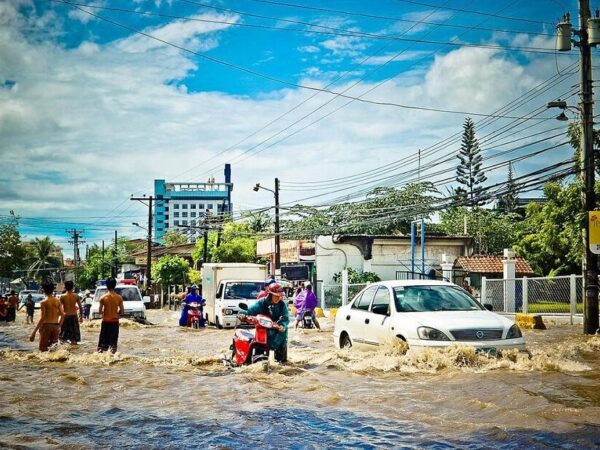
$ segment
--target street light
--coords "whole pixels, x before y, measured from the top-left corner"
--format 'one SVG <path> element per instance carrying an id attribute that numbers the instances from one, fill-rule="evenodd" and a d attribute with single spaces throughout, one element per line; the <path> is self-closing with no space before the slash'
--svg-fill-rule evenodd
<path id="1" fill-rule="evenodd" d="M 259 182 L 253 187 L 253 191 L 257 192 L 261 189 L 268 191 L 274 194 L 275 206 L 275 234 L 274 238 L 275 246 L 275 272 L 280 271 L 281 263 L 280 238 L 279 208 L 279 179 L 275 177 L 275 188 L 274 190 L 261 186 Z"/>
<path id="2" fill-rule="evenodd" d="M 132 225 L 142 229 L 146 231 L 147 231 L 147 228 L 142 226 L 138 223 L 136 222 L 132 222 Z"/>

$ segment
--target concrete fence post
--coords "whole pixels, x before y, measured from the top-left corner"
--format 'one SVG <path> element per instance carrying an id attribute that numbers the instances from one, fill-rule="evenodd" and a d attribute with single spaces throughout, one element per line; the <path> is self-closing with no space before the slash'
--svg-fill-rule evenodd
<path id="1" fill-rule="evenodd" d="M 528 278 L 525 276 L 523 276 L 522 281 L 522 312 L 526 314 L 528 313 Z"/>
<path id="2" fill-rule="evenodd" d="M 576 279 L 576 275 L 571 273 L 570 278 L 570 322 L 572 325 L 574 320 L 573 318 L 576 313 L 577 315 L 577 298 Z"/>
<path id="3" fill-rule="evenodd" d="M 481 287 L 480 298 L 481 304 L 485 304 L 487 299 L 487 281 L 486 277 L 482 277 L 481 282 Z"/>
<path id="4" fill-rule="evenodd" d="M 323 281 L 321 284 L 321 307 L 324 311 L 325 307 L 325 285 Z"/>
<path id="5" fill-rule="evenodd" d="M 342 298 L 342 304 L 343 306 L 347 305 L 348 301 L 348 271 L 347 269 L 343 269 L 342 274 L 342 290 L 341 294 Z"/>

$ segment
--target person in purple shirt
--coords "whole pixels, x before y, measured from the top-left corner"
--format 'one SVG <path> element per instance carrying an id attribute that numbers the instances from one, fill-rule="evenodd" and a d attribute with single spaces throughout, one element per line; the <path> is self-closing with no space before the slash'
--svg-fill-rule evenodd
<path id="1" fill-rule="evenodd" d="M 182 304 L 182 309 L 181 316 L 179 320 L 179 325 L 185 327 L 187 326 L 188 306 L 191 303 L 198 303 L 200 306 L 201 315 L 200 313 L 200 327 L 205 327 L 205 321 L 203 311 L 203 299 L 201 295 L 197 293 L 198 286 L 194 285 L 190 287 L 190 291 L 186 296 Z"/>
<path id="2" fill-rule="evenodd" d="M 294 301 L 294 305 L 296 308 L 296 315 L 295 320 L 294 327 L 297 328 L 299 323 L 302 319 L 303 314 L 307 311 L 311 312 L 312 318 L 314 323 L 316 327 L 320 330 L 320 326 L 316 318 L 315 309 L 318 304 L 318 300 L 316 296 L 312 290 L 312 285 L 309 283 L 307 283 L 304 290 L 297 295 Z"/>

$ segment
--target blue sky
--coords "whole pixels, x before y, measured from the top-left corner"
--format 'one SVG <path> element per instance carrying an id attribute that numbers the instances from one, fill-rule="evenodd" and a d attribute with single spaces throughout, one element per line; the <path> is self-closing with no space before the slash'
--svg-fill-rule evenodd
<path id="1" fill-rule="evenodd" d="M 578 74 L 565 72 L 576 60 L 576 53 L 554 55 L 554 24 L 566 9 L 576 18 L 576 1 L 536 1 L 508 0 L 479 2 L 470 0 L 426 1 L 376 0 L 372 2 L 296 0 L 288 3 L 276 1 L 151 1 L 101 0 L 73 2 L 97 8 L 80 8 L 205 56 L 193 55 L 99 19 L 61 2 L 11 0 L 0 3 L 0 163 L 8 169 L 0 178 L 0 218 L 12 210 L 22 217 L 22 232 L 28 236 L 50 235 L 66 245 L 66 228 L 83 227 L 89 243 L 111 238 L 114 229 L 133 238 L 145 234 L 130 223 L 144 221 L 144 207 L 128 200 L 129 195 L 150 194 L 154 177 L 177 181 L 202 181 L 211 176 L 221 179 L 224 162 L 233 164 L 234 201 L 239 211 L 271 204 L 269 193 L 253 193 L 251 187 L 258 181 L 269 185 L 275 176 L 282 179 L 282 202 L 318 195 L 306 204 L 326 201 L 372 185 L 367 178 L 334 195 L 334 188 L 310 190 L 297 182 L 320 182 L 382 167 L 381 171 L 400 160 L 402 169 L 416 169 L 415 154 L 460 131 L 465 115 L 399 108 L 397 104 L 487 114 L 535 88 L 539 94 L 504 115 L 525 116 L 560 94 L 573 94 Z M 558 122 L 537 120 L 553 114 L 546 112 L 508 132 L 501 129 L 512 121 L 504 117 L 482 127 L 478 135 L 495 153 L 557 133 Z M 564 158 L 564 148 L 515 164 L 517 176 Z M 432 164 L 440 155 L 459 147 L 454 144 L 426 153 L 421 163 L 433 172 L 454 170 L 455 162 Z M 383 106 L 364 103 L 304 89 L 296 85 L 322 88 L 397 106 Z M 561 141 L 559 137 L 510 153 L 510 158 Z M 506 178 L 505 168 L 487 174 L 492 183 Z M 539 84 L 555 75 L 558 79 L 544 91 Z M 134 10 L 142 14 L 113 10 Z"/>

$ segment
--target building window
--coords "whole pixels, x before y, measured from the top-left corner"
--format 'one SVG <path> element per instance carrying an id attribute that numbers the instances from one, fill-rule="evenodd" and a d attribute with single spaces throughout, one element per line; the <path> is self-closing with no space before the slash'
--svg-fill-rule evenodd
<path id="1" fill-rule="evenodd" d="M 198 209 L 203 210 L 204 208 L 204 204 L 199 204 L 198 207 Z"/>
<path id="2" fill-rule="evenodd" d="M 182 225 L 187 226 L 188 225 L 188 221 L 187 220 L 183 220 L 182 223 Z"/>
<path id="3" fill-rule="evenodd" d="M 190 215 L 192 217 L 196 217 L 196 212 L 191 212 Z"/>
<path id="4" fill-rule="evenodd" d="M 182 215 L 180 216 L 184 217 L 188 217 L 188 213 L 186 212 L 182 212 Z"/>
<path id="5" fill-rule="evenodd" d="M 179 204 L 174 204 L 173 207 L 175 209 L 179 209 Z"/>
<path id="6" fill-rule="evenodd" d="M 207 207 L 207 209 L 212 210 L 213 208 L 213 204 L 208 204 Z"/>
<path id="7" fill-rule="evenodd" d="M 196 209 L 196 204 L 190 204 L 190 209 Z"/>
<path id="8" fill-rule="evenodd" d="M 191 225 L 194 226 L 196 225 L 196 221 L 195 220 L 191 220 Z"/>
<path id="9" fill-rule="evenodd" d="M 174 226 L 179 226 L 179 221 L 177 220 L 174 221 Z"/>
<path id="10" fill-rule="evenodd" d="M 179 212 L 174 212 L 174 217 L 177 218 L 179 217 Z"/>
<path id="11" fill-rule="evenodd" d="M 188 205 L 186 204 L 182 204 L 182 209 L 188 209 Z"/>
<path id="12" fill-rule="evenodd" d="M 169 211 L 169 207 L 167 206 L 164 208 L 165 212 L 168 212 Z"/>
<path id="13" fill-rule="evenodd" d="M 162 228 L 157 228 L 157 231 L 161 232 L 165 230 Z"/>

